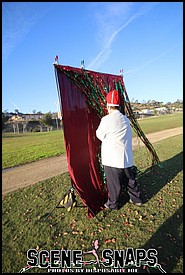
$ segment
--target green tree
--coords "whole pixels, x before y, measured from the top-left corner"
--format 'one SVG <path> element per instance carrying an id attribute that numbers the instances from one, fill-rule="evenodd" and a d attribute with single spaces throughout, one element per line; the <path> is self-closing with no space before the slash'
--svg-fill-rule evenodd
<path id="1" fill-rule="evenodd" d="M 51 129 L 52 129 L 53 123 L 52 116 L 51 112 L 46 113 L 40 120 L 40 123 L 46 126 L 48 131 Z"/>
<path id="2" fill-rule="evenodd" d="M 8 116 L 7 118 L 6 113 L 2 112 L 2 130 L 6 128 L 6 124 L 5 124 L 8 119 Z"/>

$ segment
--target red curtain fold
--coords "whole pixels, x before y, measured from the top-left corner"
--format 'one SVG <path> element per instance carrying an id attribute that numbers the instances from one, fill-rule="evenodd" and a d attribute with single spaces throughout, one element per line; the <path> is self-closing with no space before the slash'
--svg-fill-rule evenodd
<path id="1" fill-rule="evenodd" d="M 79 86 L 79 81 L 81 80 L 85 81 L 84 71 L 73 67 L 57 65 L 55 69 L 57 73 L 57 77 L 59 93 L 59 97 L 61 101 L 65 142 L 68 168 L 72 183 L 72 185 L 80 197 L 84 205 L 88 207 L 88 218 L 94 217 L 97 213 L 103 209 L 103 205 L 107 198 L 107 191 L 102 173 L 101 166 L 98 156 L 100 153 L 100 142 L 96 137 L 96 130 L 100 122 L 101 117 L 97 112 L 96 107 L 92 106 L 88 99 L 88 94 L 84 92 L 83 87 Z M 87 81 L 91 81 L 92 86 L 95 84 L 104 98 L 108 91 L 115 88 L 115 81 L 120 81 L 121 76 L 115 76 L 108 74 L 104 74 L 91 71 L 85 71 L 88 77 Z M 90 87 L 89 82 L 82 84 L 89 88 L 88 93 L 94 93 Z M 106 114 L 106 103 L 101 105 L 104 114 Z M 78 79 L 74 77 L 75 73 L 78 73 Z M 105 88 L 107 88 L 107 92 L 106 92 Z"/>

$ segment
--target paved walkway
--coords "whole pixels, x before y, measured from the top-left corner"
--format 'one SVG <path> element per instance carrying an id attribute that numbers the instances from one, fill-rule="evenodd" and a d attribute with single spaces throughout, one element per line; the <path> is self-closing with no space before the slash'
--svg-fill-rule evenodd
<path id="1" fill-rule="evenodd" d="M 64 153 L 63 155 L 46 159 L 41 160 L 28 164 L 13 168 L 2 170 L 2 196 L 8 193 L 27 186 L 34 184 L 38 182 L 61 174 L 68 171 L 66 156 Z M 183 127 L 180 127 L 149 134 L 146 135 L 148 139 L 152 144 L 160 140 L 177 135 L 182 134 L 183 132 Z M 139 138 L 133 138 L 133 149 L 138 147 L 138 141 L 140 146 L 145 146 Z"/>

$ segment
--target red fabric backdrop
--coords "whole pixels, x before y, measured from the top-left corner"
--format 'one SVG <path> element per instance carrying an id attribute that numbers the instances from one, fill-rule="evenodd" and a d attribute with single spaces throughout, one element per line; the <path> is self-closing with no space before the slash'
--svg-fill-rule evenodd
<path id="1" fill-rule="evenodd" d="M 105 184 L 105 180 L 102 175 L 98 155 L 100 152 L 100 142 L 96 137 L 96 130 L 100 122 L 101 117 L 97 112 L 96 107 L 92 106 L 87 99 L 87 94 L 85 94 L 83 88 L 79 87 L 79 82 L 84 79 L 84 70 L 67 66 L 55 65 L 56 74 L 58 83 L 59 97 L 61 101 L 63 120 L 65 142 L 67 158 L 68 168 L 72 183 L 72 185 L 80 197 L 84 205 L 88 207 L 88 215 L 90 218 L 95 216 L 99 211 L 103 209 L 103 205 L 107 198 L 107 190 Z M 115 89 L 115 81 L 121 80 L 121 76 L 117 76 L 90 71 L 85 71 L 91 78 L 96 79 L 96 83 L 101 90 L 103 97 L 105 97 L 106 93 L 112 89 Z M 106 114 L 106 102 L 102 103 L 103 116 Z M 79 80 L 74 80 L 74 73 L 80 75 Z M 92 93 L 94 91 L 87 85 L 89 90 L 88 93 Z M 106 86 L 107 90 L 104 89 Z"/>

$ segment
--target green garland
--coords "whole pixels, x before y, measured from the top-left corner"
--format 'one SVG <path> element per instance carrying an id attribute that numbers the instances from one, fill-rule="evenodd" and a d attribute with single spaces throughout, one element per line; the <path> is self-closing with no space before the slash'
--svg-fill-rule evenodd
<path id="1" fill-rule="evenodd" d="M 120 88 L 121 95 L 124 97 L 125 101 L 125 104 L 127 115 L 129 118 L 131 122 L 131 125 L 134 130 L 139 137 L 146 146 L 152 155 L 153 156 L 152 163 L 152 167 L 157 164 L 159 164 L 160 161 L 154 148 L 148 139 L 145 135 L 136 119 L 131 107 L 131 105 L 126 91 L 125 87 L 123 83 L 119 82 L 119 85 L 118 92 Z"/>

